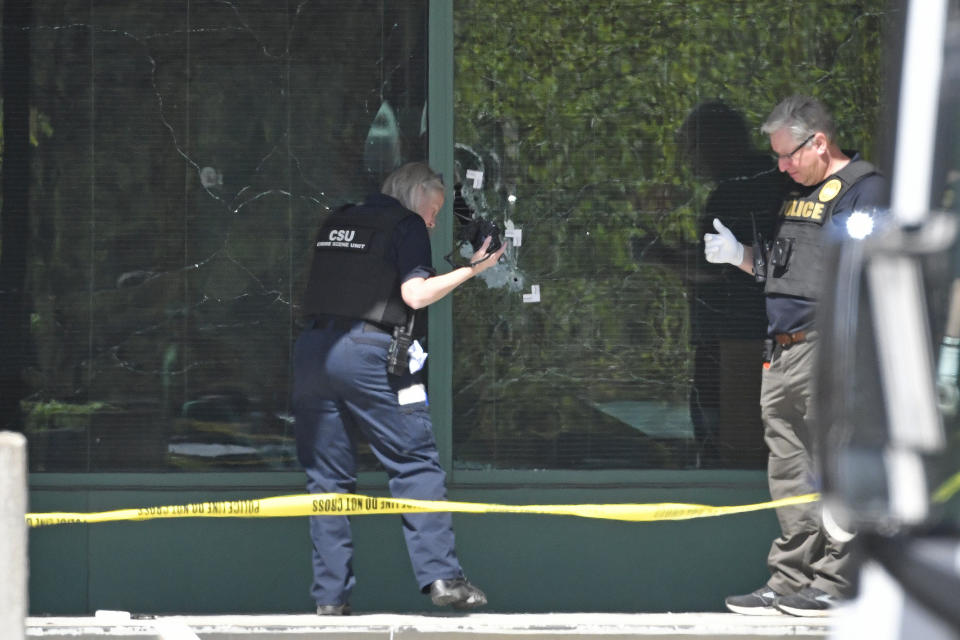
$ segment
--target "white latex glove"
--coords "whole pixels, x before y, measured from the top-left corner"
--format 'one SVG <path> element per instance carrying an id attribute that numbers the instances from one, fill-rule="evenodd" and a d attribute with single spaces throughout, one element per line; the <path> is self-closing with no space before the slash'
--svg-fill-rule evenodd
<path id="1" fill-rule="evenodd" d="M 730 230 L 723 225 L 716 217 L 712 223 L 718 234 L 704 233 L 704 254 L 707 261 L 711 263 L 727 263 L 738 266 L 743 262 L 744 248 L 742 244 L 738 242 Z"/>
<path id="2" fill-rule="evenodd" d="M 408 350 L 408 364 L 410 373 L 415 373 L 423 368 L 428 355 L 428 353 L 424 351 L 418 340 L 414 340 Z"/>
<path id="3" fill-rule="evenodd" d="M 960 338 L 944 337 L 940 350 L 939 357 L 936 387 L 939 407 L 945 416 L 952 416 L 956 414 L 960 400 L 960 388 L 958 388 L 958 369 L 960 369 Z"/>

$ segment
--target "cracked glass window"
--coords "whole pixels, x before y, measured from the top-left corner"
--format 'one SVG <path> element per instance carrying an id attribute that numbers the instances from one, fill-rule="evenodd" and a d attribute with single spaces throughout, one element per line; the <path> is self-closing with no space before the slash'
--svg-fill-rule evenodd
<path id="1" fill-rule="evenodd" d="M 717 216 L 746 244 L 769 232 L 779 208 L 782 180 L 759 127 L 775 104 L 792 93 L 810 93 L 827 103 L 839 124 L 841 145 L 877 159 L 884 43 L 893 17 L 885 0 L 785 3 L 772 0 L 749 2 L 618 0 L 533 3 L 518 0 L 460 0 L 455 9 L 455 160 L 465 202 L 512 238 L 503 263 L 481 275 L 488 287 L 464 287 L 454 292 L 453 458 L 457 469 L 632 469 L 763 468 L 767 460 L 758 405 L 766 321 L 760 286 L 733 267 L 707 264 L 701 240 Z"/>
<path id="2" fill-rule="evenodd" d="M 4 136 L 2 257 L 3 361 L 0 371 L 0 415 L 7 424 L 18 414 L 28 438 L 32 471 L 264 470 L 296 466 L 289 402 L 291 346 L 297 332 L 311 238 L 328 211 L 376 191 L 385 174 L 402 162 L 425 158 L 427 1 L 354 0 L 283 3 L 241 0 L 118 2 L 10 1 L 3 5 Z"/>

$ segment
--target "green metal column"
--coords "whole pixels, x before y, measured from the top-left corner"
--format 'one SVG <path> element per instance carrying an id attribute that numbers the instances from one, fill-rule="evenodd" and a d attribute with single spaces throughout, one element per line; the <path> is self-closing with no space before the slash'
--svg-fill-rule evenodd
<path id="1" fill-rule="evenodd" d="M 428 32 L 428 108 L 429 163 L 434 169 L 443 173 L 446 186 L 446 201 L 432 236 L 433 264 L 440 272 L 449 270 L 442 257 L 449 251 L 453 241 L 453 217 L 452 213 L 454 158 L 453 118 L 454 73 L 453 20 L 453 0 L 430 0 Z M 452 298 L 448 296 L 429 307 L 429 395 L 433 424 L 442 465 L 452 475 Z"/>

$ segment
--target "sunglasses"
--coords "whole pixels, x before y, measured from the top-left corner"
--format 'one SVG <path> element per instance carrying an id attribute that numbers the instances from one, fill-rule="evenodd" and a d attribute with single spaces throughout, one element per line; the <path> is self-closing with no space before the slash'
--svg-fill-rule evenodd
<path id="1" fill-rule="evenodd" d="M 778 162 L 782 160 L 786 160 L 788 161 L 792 160 L 794 155 L 800 151 L 803 147 L 809 143 L 816 134 L 815 132 L 809 136 L 795 148 L 787 154 L 782 155 L 776 154 L 771 154 L 771 156 L 774 160 Z"/>

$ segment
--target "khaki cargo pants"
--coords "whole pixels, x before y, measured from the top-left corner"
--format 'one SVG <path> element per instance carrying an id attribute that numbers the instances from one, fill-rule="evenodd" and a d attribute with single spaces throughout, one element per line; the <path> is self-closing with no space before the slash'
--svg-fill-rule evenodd
<path id="1" fill-rule="evenodd" d="M 761 406 L 765 440 L 769 450 L 768 467 L 768 481 L 771 496 L 774 500 L 819 491 L 814 455 L 816 443 L 813 428 L 813 402 L 815 362 L 817 346 L 816 333 L 810 333 L 806 341 L 785 347 L 777 346 L 768 369 L 764 369 L 761 390 Z M 823 531 L 820 502 L 780 508 L 776 510 L 782 534 L 773 541 L 768 556 L 768 566 L 772 574 L 767 586 L 782 594 L 791 594 L 809 585 L 837 597 L 850 596 L 852 564 L 850 560 L 849 546 L 830 539 Z"/>

